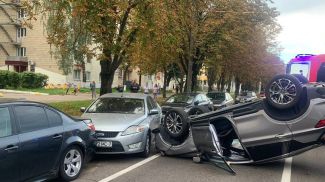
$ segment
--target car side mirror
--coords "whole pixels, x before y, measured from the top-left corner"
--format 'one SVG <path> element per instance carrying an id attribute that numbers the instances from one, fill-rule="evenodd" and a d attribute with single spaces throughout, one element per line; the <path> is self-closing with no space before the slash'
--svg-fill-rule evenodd
<path id="1" fill-rule="evenodd" d="M 80 110 L 80 112 L 84 113 L 86 109 L 85 107 L 81 107 Z"/>
<path id="2" fill-rule="evenodd" d="M 159 114 L 159 111 L 156 109 L 152 109 L 149 111 L 149 115 L 154 115 Z"/>
<path id="3" fill-rule="evenodd" d="M 198 106 L 196 105 L 199 105 L 199 101 L 195 101 L 194 104 L 194 105 Z"/>

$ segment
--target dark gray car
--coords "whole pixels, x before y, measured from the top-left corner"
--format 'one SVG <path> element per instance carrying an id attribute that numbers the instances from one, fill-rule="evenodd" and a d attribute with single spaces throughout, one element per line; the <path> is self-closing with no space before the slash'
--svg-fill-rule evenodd
<path id="1" fill-rule="evenodd" d="M 89 158 L 93 151 L 92 145 L 94 140 L 94 127 L 90 120 L 80 120 L 74 119 L 59 111 L 49 106 L 40 103 L 16 101 L 11 103 L 7 101 L 3 102 L 0 101 L 0 180 L 3 182 L 28 181 L 42 180 L 60 176 L 62 181 L 70 181 L 76 179 L 79 175 L 84 164 L 86 158 Z"/>
<path id="2" fill-rule="evenodd" d="M 234 104 L 234 100 L 230 94 L 226 92 L 220 92 L 216 91 L 214 92 L 210 92 L 206 94 L 209 99 L 213 102 L 214 110 L 222 109 L 222 108 L 233 105 Z"/>

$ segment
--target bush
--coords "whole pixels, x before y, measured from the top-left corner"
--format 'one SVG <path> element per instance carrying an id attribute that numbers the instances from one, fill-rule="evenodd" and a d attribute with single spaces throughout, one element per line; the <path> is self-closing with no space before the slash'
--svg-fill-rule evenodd
<path id="1" fill-rule="evenodd" d="M 40 73 L 26 72 L 21 73 L 13 72 L 8 71 L 0 70 L 0 87 L 11 87 L 16 88 L 20 87 L 25 88 L 40 88 L 45 86 L 48 80 L 48 76 Z"/>
<path id="2" fill-rule="evenodd" d="M 9 79 L 8 77 L 10 73 L 9 71 L 1 70 L 0 71 L 0 87 L 4 88 L 6 86 L 9 84 Z"/>
<path id="3" fill-rule="evenodd" d="M 8 86 L 16 88 L 20 87 L 21 81 L 21 77 L 19 73 L 15 72 L 9 72 L 8 77 L 8 81 L 7 86 Z"/>
<path id="4" fill-rule="evenodd" d="M 43 74 L 30 72 L 25 72 L 21 73 L 21 86 L 24 88 L 40 88 L 45 86 L 48 79 L 48 76 Z"/>

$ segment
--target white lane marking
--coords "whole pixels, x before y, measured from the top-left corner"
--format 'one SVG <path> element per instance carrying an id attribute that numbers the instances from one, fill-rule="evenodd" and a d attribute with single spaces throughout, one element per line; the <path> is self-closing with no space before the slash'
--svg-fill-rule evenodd
<path id="1" fill-rule="evenodd" d="M 292 161 L 292 157 L 285 159 L 284 169 L 283 170 L 281 182 L 290 182 L 291 180 L 291 171 Z"/>
<path id="2" fill-rule="evenodd" d="M 107 182 L 112 181 L 112 180 L 121 176 L 141 166 L 159 157 L 160 155 L 161 154 L 158 154 L 154 155 L 133 165 L 118 172 L 99 181 L 100 182 Z"/>

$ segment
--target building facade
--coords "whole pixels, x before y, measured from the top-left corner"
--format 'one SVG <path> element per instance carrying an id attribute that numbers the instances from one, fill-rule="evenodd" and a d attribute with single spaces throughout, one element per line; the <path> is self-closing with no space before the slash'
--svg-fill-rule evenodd
<path id="1" fill-rule="evenodd" d="M 72 73 L 65 76 L 58 66 L 58 61 L 50 54 L 51 48 L 50 43 L 48 45 L 46 31 L 41 17 L 37 17 L 37 21 L 33 21 L 32 25 L 32 29 L 25 27 L 23 23 L 27 16 L 26 11 L 21 5 L 20 0 L 0 0 L 0 70 L 7 70 L 19 72 L 28 71 L 45 74 L 49 76 L 48 84 L 63 84 L 68 82 L 78 84 L 78 85 L 87 87 L 91 81 L 95 81 L 98 88 L 100 85 L 100 65 L 98 60 L 94 59 L 85 62 L 85 72 L 79 65 L 74 65 L 72 69 Z M 149 85 L 150 86 L 155 83 L 163 84 L 161 75 L 158 80 L 156 76 L 141 76 L 141 86 Z M 115 72 L 115 79 L 114 77 L 113 87 L 123 83 L 123 71 L 119 69 Z M 127 80 L 134 80 L 139 83 L 140 79 L 137 68 L 127 72 Z M 85 74 L 86 82 L 83 82 L 83 74 Z"/>

